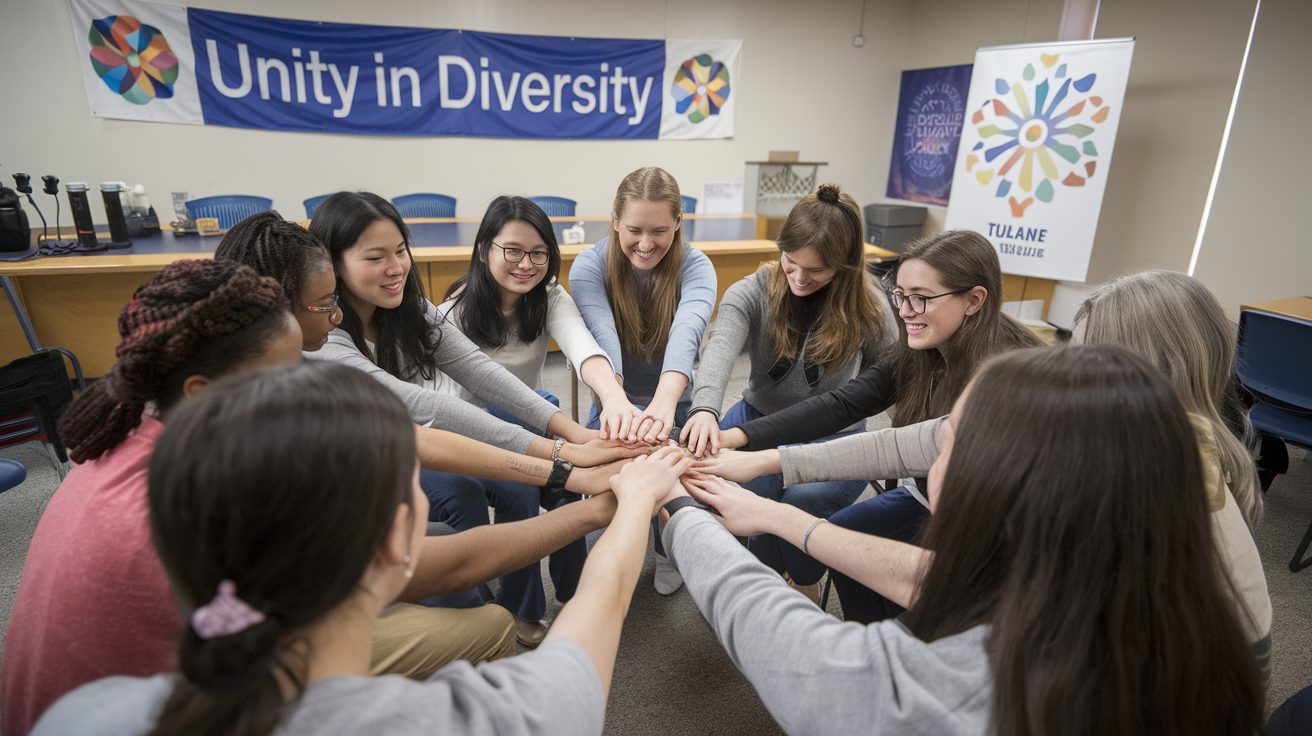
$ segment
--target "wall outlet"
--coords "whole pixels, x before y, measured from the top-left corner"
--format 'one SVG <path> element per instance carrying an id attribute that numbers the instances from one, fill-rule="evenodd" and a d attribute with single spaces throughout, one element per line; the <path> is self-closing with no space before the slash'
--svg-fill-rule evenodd
<path id="1" fill-rule="evenodd" d="M 864 39 L 863 35 L 858 35 L 853 38 L 852 42 L 853 46 L 858 48 L 863 47 L 864 43 Z"/>

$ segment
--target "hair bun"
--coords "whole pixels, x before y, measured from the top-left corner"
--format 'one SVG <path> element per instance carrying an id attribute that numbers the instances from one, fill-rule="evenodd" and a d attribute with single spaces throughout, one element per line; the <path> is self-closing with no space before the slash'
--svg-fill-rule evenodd
<path id="1" fill-rule="evenodd" d="M 831 204 L 838 204 L 840 200 L 841 189 L 838 185 L 826 183 L 819 186 L 817 193 L 817 198 L 821 201 Z"/>

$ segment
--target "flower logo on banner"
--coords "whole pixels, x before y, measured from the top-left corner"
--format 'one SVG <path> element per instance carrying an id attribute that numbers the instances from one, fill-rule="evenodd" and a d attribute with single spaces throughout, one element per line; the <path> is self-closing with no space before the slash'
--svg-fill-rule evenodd
<path id="1" fill-rule="evenodd" d="M 1059 55 L 1040 54 L 1041 73 L 1032 62 L 1026 65 L 1021 75 L 1025 83 L 995 79 L 996 97 L 987 101 L 971 118 L 981 139 L 966 160 L 966 171 L 981 167 L 973 172 L 980 185 L 989 186 L 997 179 L 995 197 L 1007 197 L 1013 217 L 1020 218 L 1034 201 L 1051 202 L 1056 194 L 1055 182 L 1068 187 L 1079 187 L 1095 175 L 1097 150 L 1093 142 L 1085 139 L 1097 129 L 1092 126 L 1107 121 L 1110 110 L 1099 96 L 1082 97 L 1091 91 L 1096 81 L 1096 74 L 1089 74 L 1077 80 L 1067 76 L 1067 64 L 1059 65 L 1049 79 L 1048 71 L 1058 64 Z M 1041 74 L 1043 78 L 1037 85 L 1032 83 Z M 983 166 L 999 163 L 996 169 Z"/>
<path id="2" fill-rule="evenodd" d="M 691 123 L 699 123 L 714 115 L 718 115 L 730 95 L 730 84 L 728 69 L 723 63 L 715 61 L 707 54 L 701 54 L 680 64 L 670 90 L 676 104 L 676 112 L 681 115 L 686 112 Z"/>
<path id="3" fill-rule="evenodd" d="M 97 75 L 114 91 L 130 102 L 143 106 L 156 98 L 169 98 L 173 96 L 172 85 L 176 82 L 179 72 L 178 60 L 160 31 L 130 16 L 118 15 L 93 21 L 89 34 L 91 63 Z"/>

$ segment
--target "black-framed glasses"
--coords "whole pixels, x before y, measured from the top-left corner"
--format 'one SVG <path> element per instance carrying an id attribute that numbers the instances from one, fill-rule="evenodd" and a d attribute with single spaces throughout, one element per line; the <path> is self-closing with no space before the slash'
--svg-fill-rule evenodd
<path id="1" fill-rule="evenodd" d="M 547 265 L 551 254 L 547 251 L 527 251 L 517 248 L 504 247 L 492 241 L 492 245 L 496 246 L 502 250 L 506 261 L 512 263 L 518 263 L 527 255 L 531 263 L 535 265 Z"/>
<path id="2" fill-rule="evenodd" d="M 908 295 L 898 291 L 893 291 L 888 294 L 891 305 L 896 309 L 900 310 L 904 302 L 910 304 L 913 311 L 918 314 L 924 314 L 926 307 L 926 303 L 931 300 L 953 295 L 960 294 L 970 291 L 970 288 L 962 289 L 932 296 L 924 296 L 916 294 Z"/>
<path id="3" fill-rule="evenodd" d="M 320 313 L 331 313 L 336 309 L 340 298 L 338 292 L 331 293 L 331 303 L 327 306 L 321 306 L 301 305 L 309 311 Z"/>

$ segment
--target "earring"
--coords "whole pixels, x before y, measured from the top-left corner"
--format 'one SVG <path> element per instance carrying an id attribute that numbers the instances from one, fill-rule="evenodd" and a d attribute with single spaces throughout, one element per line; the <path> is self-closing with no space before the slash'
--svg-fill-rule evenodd
<path id="1" fill-rule="evenodd" d="M 403 562 L 408 565 L 411 561 L 411 556 L 407 555 L 403 558 Z"/>
<path id="2" fill-rule="evenodd" d="M 405 576 L 410 579 L 413 575 L 413 570 L 409 568 L 410 563 L 411 559 L 410 555 L 406 555 L 403 559 L 403 561 L 406 566 Z"/>

